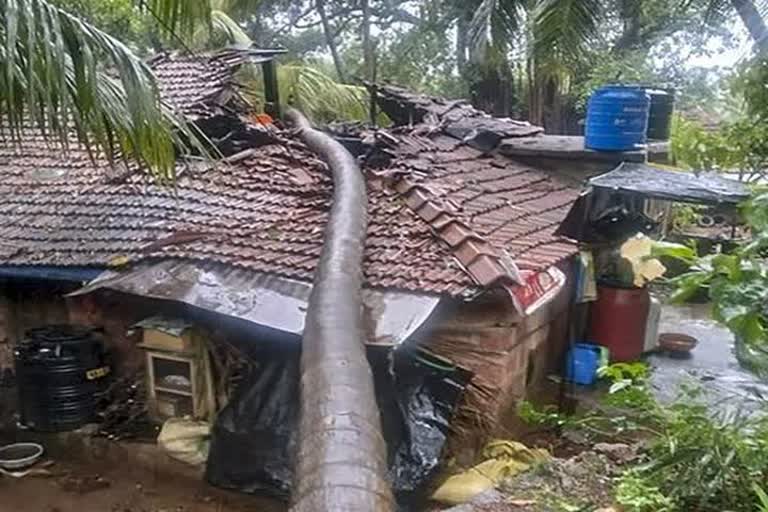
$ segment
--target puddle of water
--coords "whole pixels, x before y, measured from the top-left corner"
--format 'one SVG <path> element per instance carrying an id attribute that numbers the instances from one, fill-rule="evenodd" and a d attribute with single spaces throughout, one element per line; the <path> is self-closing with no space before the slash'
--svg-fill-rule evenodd
<path id="1" fill-rule="evenodd" d="M 726 413 L 733 413 L 737 411 L 756 411 L 768 395 L 768 385 L 753 374 L 739 366 L 734 351 L 734 337 L 728 330 L 711 319 L 709 305 L 695 305 L 673 306 L 665 305 L 662 309 L 659 332 L 677 332 L 694 336 L 699 342 L 688 359 L 675 359 L 662 354 L 653 354 L 646 359 L 653 368 L 651 383 L 659 400 L 670 401 L 678 395 L 681 383 L 695 383 L 706 391 L 704 398 L 708 403 Z"/>

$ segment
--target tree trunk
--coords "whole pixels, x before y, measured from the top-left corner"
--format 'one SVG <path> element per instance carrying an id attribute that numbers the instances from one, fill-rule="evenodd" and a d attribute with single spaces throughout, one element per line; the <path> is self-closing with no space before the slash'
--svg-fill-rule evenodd
<path id="1" fill-rule="evenodd" d="M 528 121 L 535 125 L 543 126 L 543 112 L 541 82 L 536 71 L 536 66 L 532 58 L 528 57 L 527 62 L 528 90 L 529 112 Z"/>
<path id="2" fill-rule="evenodd" d="M 375 78 L 375 72 L 374 51 L 371 36 L 371 12 L 369 0 L 362 0 L 362 24 L 361 28 L 362 32 L 362 38 L 364 62 L 364 71 L 366 80 L 373 82 Z"/>
<path id="3" fill-rule="evenodd" d="M 338 77 L 341 82 L 345 82 L 346 78 L 342 62 L 335 41 L 334 34 L 330 27 L 325 8 L 325 0 L 316 0 L 316 9 L 320 17 L 324 34 L 328 48 L 331 54 Z"/>
<path id="4" fill-rule="evenodd" d="M 456 42 L 456 63 L 458 72 L 462 77 L 466 78 L 465 74 L 467 66 L 467 43 L 468 21 L 463 15 L 460 15 L 457 21 Z"/>
<path id="5" fill-rule="evenodd" d="M 301 401 L 298 452 L 295 457 L 295 480 L 291 512 L 328 512 L 335 511 L 394 512 L 395 504 L 386 477 L 386 446 L 382 435 L 380 414 L 375 397 L 373 377 L 364 346 L 365 332 L 362 315 L 362 260 L 367 227 L 367 198 L 364 177 L 354 157 L 335 139 L 311 127 L 305 117 L 296 111 L 288 110 L 288 117 L 300 130 L 299 137 L 328 164 L 333 180 L 333 199 L 319 262 L 315 273 L 307 310 L 301 350 Z"/>
<path id="6" fill-rule="evenodd" d="M 732 5 L 739 15 L 761 53 L 768 54 L 768 28 L 754 4 L 753 0 L 731 0 Z"/>

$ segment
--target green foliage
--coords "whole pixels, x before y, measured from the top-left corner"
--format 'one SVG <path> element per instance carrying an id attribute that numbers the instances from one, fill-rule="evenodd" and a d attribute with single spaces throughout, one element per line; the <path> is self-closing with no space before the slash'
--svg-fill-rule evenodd
<path id="1" fill-rule="evenodd" d="M 762 375 L 768 376 L 768 270 L 763 255 L 768 246 L 768 193 L 758 192 L 742 208 L 745 219 L 753 234 L 753 241 L 738 248 L 731 254 L 716 254 L 703 256 L 696 259 L 690 271 L 669 281 L 677 288 L 670 300 L 679 303 L 684 302 L 699 292 L 702 288 L 706 289 L 713 304 L 713 317 L 736 335 L 737 347 L 736 355 L 743 365 Z"/>
<path id="2" fill-rule="evenodd" d="M 298 64 L 280 65 L 278 72 L 281 97 L 288 103 L 309 115 L 314 121 L 325 122 L 333 120 L 365 120 L 368 116 L 369 95 L 364 87 L 338 83 L 321 71 L 309 65 Z"/>
<path id="3" fill-rule="evenodd" d="M 623 418 L 624 428 L 632 428 L 639 417 L 644 417 L 641 422 L 650 427 L 655 423 L 658 413 L 658 405 L 648 385 L 649 369 L 645 363 L 639 362 L 632 363 L 615 363 L 599 369 L 599 376 L 606 379 L 611 383 L 608 394 L 603 398 L 601 404 L 615 412 L 620 411 L 623 416 L 619 415 L 616 417 Z"/>
<path id="4" fill-rule="evenodd" d="M 757 512 L 768 512 L 768 495 L 758 483 L 753 484 L 753 489 L 758 499 L 757 508 Z"/>
<path id="5" fill-rule="evenodd" d="M 677 505 L 677 510 L 697 510 L 703 512 L 719 512 L 725 510 L 737 512 L 754 510 L 754 483 L 763 481 L 768 472 L 768 424 L 765 419 L 714 412 L 711 406 L 699 400 L 695 392 L 690 390 L 665 410 L 662 434 L 651 443 L 647 456 L 649 461 L 635 469 L 635 475 L 644 481 L 644 485 L 655 488 Z"/>
<path id="6" fill-rule="evenodd" d="M 153 20 L 149 14 L 138 9 L 137 4 L 134 0 L 53 0 L 54 4 L 69 12 L 78 16 L 104 31 L 117 37 L 135 51 L 141 54 L 146 54 L 151 46 L 156 33 Z"/>
<path id="7" fill-rule="evenodd" d="M 666 257 L 670 258 L 674 258 L 683 262 L 689 265 L 693 264 L 696 260 L 698 255 L 695 245 L 687 245 L 662 241 L 654 241 L 652 246 L 651 253 L 651 258 L 662 258 Z"/>
<path id="8" fill-rule="evenodd" d="M 517 407 L 517 415 L 522 421 L 529 425 L 547 428 L 559 428 L 567 425 L 569 421 L 567 416 L 557 412 L 553 406 L 539 407 L 528 401 L 524 400 L 519 403 Z"/>
<path id="9" fill-rule="evenodd" d="M 689 169 L 710 171 L 715 170 L 731 170 L 740 164 L 742 155 L 738 153 L 729 132 L 719 129 L 707 129 L 695 121 L 689 121 L 676 114 L 673 119 L 671 137 L 671 153 L 674 160 L 679 166 Z"/>
<path id="10" fill-rule="evenodd" d="M 633 471 L 628 471 L 622 475 L 616 488 L 616 502 L 623 507 L 624 512 L 673 512 L 677 511 L 672 500 L 661 493 L 658 487 L 652 486 L 643 478 Z"/>
<path id="11" fill-rule="evenodd" d="M 638 435 L 645 434 L 645 448 L 642 459 L 620 477 L 615 490 L 616 503 L 626 512 L 680 512 L 692 510 L 706 512 L 767 510 L 768 498 L 762 490 L 768 475 L 768 419 L 763 415 L 746 415 L 739 412 L 723 412 L 704 399 L 704 392 L 698 387 L 683 387 L 680 395 L 670 405 L 660 405 L 647 387 L 648 367 L 643 364 L 622 364 L 602 368 L 601 375 L 612 382 L 611 391 L 601 400 L 597 409 L 570 416 L 560 415 L 550 408 L 539 409 L 529 404 L 521 404 L 521 415 L 525 420 L 541 426 L 579 430 L 594 440 L 622 440 L 625 433 L 631 434 L 630 439 L 637 440 Z"/>
<path id="12" fill-rule="evenodd" d="M 744 65 L 731 84 L 731 95 L 741 100 L 740 110 L 735 117 L 722 123 L 716 127 L 706 128 L 695 122 L 685 120 L 678 116 L 674 121 L 671 144 L 672 156 L 678 164 L 688 168 L 707 170 L 735 170 L 740 172 L 748 181 L 758 177 L 768 166 L 768 96 L 765 85 L 768 81 L 768 62 L 766 58 L 756 57 Z"/>
<path id="13" fill-rule="evenodd" d="M 387 80 L 397 84 L 402 84 L 419 91 L 451 97 L 466 97 L 466 86 L 461 78 L 454 70 L 456 64 L 450 37 L 444 24 L 435 22 L 408 29 L 401 29 L 394 32 L 392 41 L 380 51 L 378 73 Z M 354 71 L 358 75 L 362 74 L 361 68 Z"/>
<path id="14" fill-rule="evenodd" d="M 534 26 L 533 31 L 535 35 L 532 52 L 539 61 L 544 61 L 556 58 L 564 62 L 577 62 L 584 59 L 589 53 L 589 44 L 597 41 L 600 36 L 599 28 L 603 12 L 603 0 L 543 0 L 538 2 L 534 10 Z"/>
<path id="15" fill-rule="evenodd" d="M 361 86 L 350 85 L 337 82 L 322 70 L 311 63 L 294 62 L 278 65 L 278 82 L 281 101 L 300 110 L 315 122 L 346 121 L 363 121 L 369 118 L 369 95 L 367 89 Z M 260 69 L 250 68 L 243 71 L 239 78 L 250 97 L 248 98 L 257 108 L 264 103 L 263 92 L 263 82 L 260 77 Z"/>
<path id="16" fill-rule="evenodd" d="M 527 401 L 519 402 L 517 410 L 518 415 L 525 423 L 545 428 L 578 431 L 586 437 L 595 440 L 613 440 L 625 435 L 632 435 L 639 432 L 654 432 L 659 415 L 659 407 L 648 386 L 648 367 L 643 363 L 616 363 L 599 369 L 599 375 L 610 382 L 609 392 L 601 398 L 599 406 L 595 409 L 571 415 L 562 414 L 553 406 L 537 406 Z"/>
<path id="17" fill-rule="evenodd" d="M 66 147 L 73 133 L 89 148 L 102 151 L 111 157 L 117 153 L 133 157 L 145 164 L 160 178 L 172 178 L 175 170 L 175 146 L 184 148 L 183 140 L 197 140 L 184 123 L 162 107 L 152 74 L 146 65 L 122 42 L 79 18 L 44 0 L 18 0 L 1 4 L 3 23 L 0 28 L 0 110 L 14 140 L 19 140 L 22 126 L 30 121 L 42 129 L 47 136 Z M 117 72 L 106 74 L 107 67 Z"/>

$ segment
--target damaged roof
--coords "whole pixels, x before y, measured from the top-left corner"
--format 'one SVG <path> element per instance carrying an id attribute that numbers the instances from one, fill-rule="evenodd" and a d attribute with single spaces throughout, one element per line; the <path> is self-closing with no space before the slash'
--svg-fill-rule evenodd
<path id="1" fill-rule="evenodd" d="M 221 50 L 217 52 L 191 55 L 164 53 L 156 55 L 146 62 L 156 76 L 160 97 L 173 108 L 191 120 L 217 114 L 233 100 L 239 100 L 239 85 L 234 75 L 244 63 L 259 63 L 270 60 L 281 51 L 258 49 L 238 49 Z"/>
<path id="2" fill-rule="evenodd" d="M 190 161 L 178 163 L 179 177 L 174 187 L 161 187 L 140 173 L 122 172 L 101 159 L 93 163 L 84 150 L 73 146 L 66 154 L 45 142 L 32 128 L 24 133 L 22 146 L 0 142 L 0 191 L 5 199 L 0 208 L 0 265 L 23 265 L 119 267 L 131 263 L 170 259 L 211 262 L 310 282 L 321 250 L 333 188 L 326 166 L 287 131 L 280 132 L 277 142 L 250 149 L 217 164 Z M 387 165 L 372 161 L 364 167 L 368 175 L 369 223 L 364 262 L 366 286 L 457 296 L 470 295 L 488 287 L 525 285 L 531 277 L 573 254 L 576 246 L 553 233 L 579 192 L 579 185 L 553 174 L 471 146 L 474 133 L 450 137 L 447 119 L 435 116 L 433 122 L 377 134 L 377 147 L 388 156 Z M 199 115 L 210 90 L 197 88 L 201 95 L 192 94 L 187 86 L 163 85 L 164 97 L 180 109 Z M 188 65 L 159 60 L 154 63 L 164 67 L 159 79 L 175 83 L 195 74 Z M 511 120 L 504 137 L 518 129 L 521 137 L 541 129 Z M 459 120 L 476 118 L 482 127 L 492 123 L 485 115 L 474 114 Z"/>
<path id="3" fill-rule="evenodd" d="M 180 176 L 174 188 L 156 185 L 146 176 L 134 173 L 118 185 L 105 182 L 105 169 L 92 166 L 86 153 L 72 150 L 65 161 L 56 155 L 28 157 L 49 152 L 41 139 L 34 146 L 27 136 L 23 148 L 0 145 L 0 191 L 5 199 L 0 206 L 0 261 L 6 265 L 113 266 L 159 258 L 176 258 L 214 262 L 310 281 L 320 251 L 331 198 L 331 181 L 324 164 L 297 142 L 264 146 L 253 150 L 233 164 L 222 163 L 211 168 L 179 167 Z M 372 191 L 369 197 L 370 224 L 365 257 L 366 280 L 372 286 L 457 294 L 475 285 L 431 234 L 431 229 L 401 202 L 392 200 L 382 191 Z"/>

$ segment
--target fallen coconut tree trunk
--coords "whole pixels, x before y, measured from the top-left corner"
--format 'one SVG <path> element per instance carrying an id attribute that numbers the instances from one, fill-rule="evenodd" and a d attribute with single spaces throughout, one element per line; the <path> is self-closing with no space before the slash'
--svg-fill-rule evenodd
<path id="1" fill-rule="evenodd" d="M 372 373 L 365 354 L 361 301 L 362 261 L 367 225 L 367 199 L 364 178 L 354 157 L 337 141 L 312 127 L 301 113 L 290 109 L 287 118 L 295 124 L 304 143 L 327 163 L 332 173 L 334 190 L 332 206 L 307 311 L 302 343 L 300 437 L 296 465 L 292 512 L 390 512 L 395 509 L 392 494 L 386 479 L 386 449 L 381 430 L 380 414 L 375 400 Z"/>

